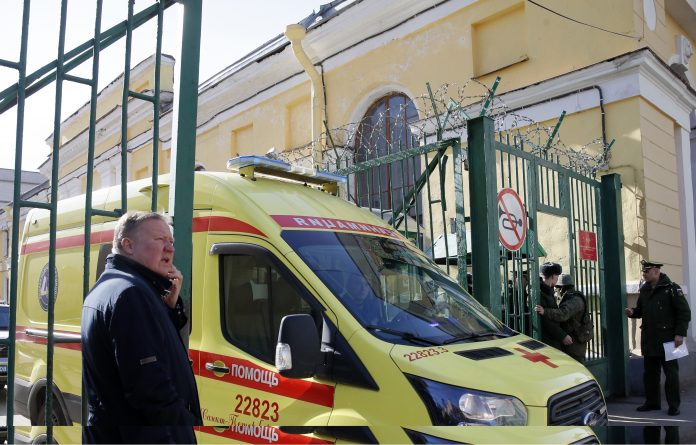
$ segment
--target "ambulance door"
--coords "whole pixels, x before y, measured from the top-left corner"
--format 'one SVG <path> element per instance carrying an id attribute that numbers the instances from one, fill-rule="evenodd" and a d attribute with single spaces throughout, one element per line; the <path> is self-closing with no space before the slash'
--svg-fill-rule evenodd
<path id="1" fill-rule="evenodd" d="M 197 378 L 204 426 L 200 431 L 206 434 L 203 440 L 210 441 L 215 434 L 221 438 L 252 442 L 262 439 L 272 442 L 293 441 L 290 436 L 274 426 L 322 426 L 327 424 L 333 406 L 334 386 L 332 382 L 309 379 L 285 379 L 275 369 L 275 351 L 281 318 L 290 314 L 309 314 L 314 318 L 319 335 L 322 327 L 323 308 L 291 266 L 271 245 L 253 237 L 233 236 L 210 236 L 208 244 L 209 254 L 205 257 L 204 303 L 202 307 L 202 328 L 199 351 L 192 351 L 198 373 Z"/>

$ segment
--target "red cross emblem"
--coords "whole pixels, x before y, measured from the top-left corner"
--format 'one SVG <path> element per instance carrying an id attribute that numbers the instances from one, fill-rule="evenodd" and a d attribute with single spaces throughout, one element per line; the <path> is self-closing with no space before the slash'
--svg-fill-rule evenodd
<path id="1" fill-rule="evenodd" d="M 524 349 L 520 348 L 513 348 L 522 353 L 522 357 L 535 363 L 540 362 L 545 364 L 552 368 L 557 368 L 558 366 L 550 361 L 548 357 L 542 354 L 538 353 L 533 353 Z"/>

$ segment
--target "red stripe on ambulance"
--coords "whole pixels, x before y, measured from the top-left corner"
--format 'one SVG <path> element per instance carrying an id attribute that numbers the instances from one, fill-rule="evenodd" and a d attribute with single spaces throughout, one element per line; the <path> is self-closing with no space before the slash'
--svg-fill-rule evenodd
<path id="1" fill-rule="evenodd" d="M 194 427 L 197 431 L 230 439 L 237 440 L 247 443 L 258 444 L 280 443 L 281 444 L 333 444 L 334 442 L 324 440 L 302 435 L 284 433 L 278 428 L 265 425 L 251 425 L 238 424 L 227 427 L 201 426 Z"/>
<path id="2" fill-rule="evenodd" d="M 348 231 L 366 233 L 393 237 L 397 237 L 398 233 L 391 229 L 371 224 L 347 220 L 321 217 L 315 217 L 296 215 L 270 215 L 281 228 L 292 228 L 317 229 L 336 231 Z"/>
<path id="3" fill-rule="evenodd" d="M 192 232 L 209 232 L 213 231 L 228 232 L 236 232 L 247 233 L 267 237 L 264 233 L 247 223 L 237 219 L 233 218 L 218 216 L 211 216 L 207 217 L 199 217 L 193 219 L 192 228 Z"/>
<path id="4" fill-rule="evenodd" d="M 278 373 L 259 366 L 250 361 L 213 353 L 190 350 L 190 356 L 194 361 L 193 368 L 199 376 L 255 389 L 294 399 L 327 407 L 332 407 L 334 400 L 334 387 L 332 386 L 303 380 L 289 379 L 284 378 Z M 205 363 L 212 363 L 217 361 L 221 362 L 230 369 L 229 373 L 216 373 L 205 368 Z"/>
<path id="5" fill-rule="evenodd" d="M 84 235 L 74 235 L 58 238 L 56 240 L 56 249 L 60 249 L 73 247 L 84 246 Z M 21 254 L 26 254 L 45 251 L 48 251 L 49 247 L 49 241 L 47 240 L 24 245 L 21 250 Z M 91 244 L 95 244 L 110 243 L 113 238 L 113 230 L 104 230 L 106 231 L 93 232 L 91 235 Z"/>

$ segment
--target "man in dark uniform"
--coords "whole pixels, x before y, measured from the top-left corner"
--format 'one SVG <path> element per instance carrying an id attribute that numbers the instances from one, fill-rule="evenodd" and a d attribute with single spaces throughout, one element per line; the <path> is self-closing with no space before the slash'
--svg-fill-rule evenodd
<path id="1" fill-rule="evenodd" d="M 674 416 L 679 415 L 680 398 L 677 360 L 666 361 L 663 344 L 673 340 L 676 348 L 683 343 L 691 316 L 688 304 L 680 287 L 669 279 L 667 275 L 661 272 L 662 264 L 650 261 L 642 260 L 642 275 L 644 283 L 640 289 L 636 308 L 625 308 L 626 315 L 631 318 L 642 318 L 641 333 L 641 347 L 644 360 L 644 371 L 643 378 L 646 397 L 645 403 L 637 408 L 638 411 L 660 410 L 660 366 L 665 374 L 665 395 L 669 407 L 667 415 Z"/>
<path id="2" fill-rule="evenodd" d="M 565 336 L 562 341 L 562 351 L 571 356 L 580 363 L 584 362 L 587 347 L 587 343 L 579 341 L 576 334 L 579 326 L 582 324 L 582 320 L 586 310 L 585 299 L 581 292 L 575 289 L 573 277 L 568 274 L 562 274 L 557 285 L 560 289 L 562 299 L 557 308 L 546 308 L 541 305 L 535 306 L 535 311 L 541 315 L 543 320 L 547 319 L 559 323 L 565 334 Z"/>
<path id="3" fill-rule="evenodd" d="M 172 263 L 174 254 L 173 238 L 168 223 L 161 214 L 147 212 L 126 213 L 119 219 L 114 234 L 112 253 L 107 259 L 106 269 L 84 301 L 82 315 L 82 348 L 85 385 L 89 406 L 89 413 L 83 432 L 83 443 L 196 443 L 193 426 L 202 424 L 198 393 L 187 350 L 177 332 L 187 321 L 179 294 L 182 276 Z"/>
<path id="4" fill-rule="evenodd" d="M 548 262 L 541 265 L 540 270 L 540 287 L 541 291 L 539 304 L 544 308 L 553 309 L 558 309 L 558 307 L 554 293 L 554 289 L 562 272 L 562 266 L 557 263 Z M 545 343 L 559 350 L 563 349 L 563 340 L 567 334 L 561 327 L 559 322 L 550 319 L 546 317 L 541 317 L 541 340 Z"/>

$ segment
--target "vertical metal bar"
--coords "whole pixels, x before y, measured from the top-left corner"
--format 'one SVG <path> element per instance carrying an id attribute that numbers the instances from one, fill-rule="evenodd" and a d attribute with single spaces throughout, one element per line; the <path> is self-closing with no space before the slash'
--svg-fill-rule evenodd
<path id="1" fill-rule="evenodd" d="M 174 191 L 170 185 L 170 196 L 174 201 L 174 205 L 170 205 L 170 210 L 174 215 L 174 236 L 177 241 L 177 253 L 175 257 L 175 265 L 182 273 L 184 277 L 181 295 L 186 305 L 190 310 L 191 296 L 191 270 L 192 246 L 191 242 L 193 209 L 193 196 L 194 170 L 196 147 L 196 138 L 201 28 L 202 5 L 201 0 L 182 0 L 184 12 L 178 98 L 179 97 L 177 116 L 178 116 L 176 154 L 174 164 L 174 168 L 170 170 L 175 179 Z"/>
<path id="2" fill-rule="evenodd" d="M 532 160 L 528 160 L 527 173 L 528 178 L 527 201 L 527 211 L 530 224 L 529 225 L 527 235 L 527 243 L 533 247 L 529 251 L 528 261 L 529 279 L 529 307 L 532 308 L 540 302 L 540 287 L 538 284 L 538 275 L 539 267 L 537 253 L 537 205 L 539 201 L 539 196 L 537 192 L 537 188 L 539 184 L 537 175 L 539 171 L 534 157 Z M 537 339 L 541 339 L 540 322 L 540 317 L 534 312 L 530 312 L 530 335 Z"/>
<path id="3" fill-rule="evenodd" d="M 450 253 L 449 255 L 450 248 L 447 237 L 446 202 L 444 182 L 446 175 L 446 169 L 447 155 L 438 156 L 438 172 L 440 187 L 440 200 L 439 200 L 443 230 L 441 231 L 444 235 L 446 252 L 446 268 L 449 275 L 450 270 Z M 456 246 L 452 246 L 453 250 Z"/>
<path id="4" fill-rule="evenodd" d="M 428 211 L 430 235 L 430 239 L 434 242 L 433 214 L 432 209 L 433 200 L 432 199 L 430 184 L 430 168 L 425 167 L 425 176 L 427 195 Z M 448 258 L 449 254 L 446 233 L 444 238 L 445 246 L 445 257 L 447 273 L 449 273 L 449 267 Z M 424 153 L 424 165 L 429 166 L 429 162 L 427 153 Z M 438 156 L 436 151 L 435 157 Z"/>
<path id="5" fill-rule="evenodd" d="M 512 156 L 508 153 L 506 154 L 507 160 L 507 173 L 508 187 L 512 188 L 512 169 L 511 158 Z"/>
<path id="6" fill-rule="evenodd" d="M 27 49 L 29 32 L 30 0 L 24 0 L 23 7 L 22 30 L 18 68 L 17 115 L 15 150 L 15 168 L 13 198 L 12 221 L 10 287 L 10 307 L 9 340 L 11 345 L 16 345 L 16 323 L 17 289 L 19 250 L 19 227 L 21 215 L 21 208 L 18 204 L 21 200 L 21 186 L 22 158 L 26 86 Z M 16 358 L 14 348 L 9 348 L 8 360 L 7 411 L 7 420 L 8 442 L 14 439 L 14 394 L 15 362 Z"/>
<path id="7" fill-rule="evenodd" d="M 90 288 L 89 284 L 91 235 L 93 180 L 93 167 L 95 147 L 95 134 L 98 94 L 98 77 L 101 46 L 101 30 L 102 0 L 97 0 L 96 5 L 96 9 L 94 33 L 94 45 L 92 65 L 92 79 L 90 99 L 90 110 L 88 136 L 87 175 L 84 229 L 85 235 L 83 257 L 84 270 L 83 279 L 83 300 L 86 298 Z M 88 412 L 88 401 L 85 386 L 84 371 L 83 369 L 81 408 L 81 422 L 84 426 L 87 420 Z"/>
<path id="8" fill-rule="evenodd" d="M 414 184 L 415 189 L 417 182 L 417 164 L 416 162 L 417 156 L 413 156 L 411 159 L 411 168 L 413 176 Z M 422 204 L 419 211 L 419 205 L 420 201 L 416 194 L 415 205 L 416 212 L 417 218 L 421 215 L 422 210 Z M 416 236 L 420 241 L 421 234 L 420 230 L 421 226 L 416 219 Z M 431 237 L 431 251 L 435 252 L 434 251 L 434 241 Z"/>
<path id="9" fill-rule="evenodd" d="M 152 162 L 153 167 L 152 182 L 151 211 L 157 211 L 158 195 L 159 156 L 160 107 L 161 73 L 162 42 L 164 6 L 163 0 L 159 0 L 158 4 L 155 67 L 153 113 Z"/>
<path id="10" fill-rule="evenodd" d="M 598 266 L 599 272 L 597 292 L 599 296 L 599 309 L 601 312 L 601 318 L 600 322 L 595 321 L 595 325 L 596 332 L 600 334 L 598 342 L 601 345 L 603 357 L 608 357 L 607 345 L 608 343 L 604 336 L 604 331 L 603 326 L 606 326 L 607 311 L 608 305 L 608 295 L 604 292 L 607 287 L 607 282 L 605 274 L 606 269 L 604 245 L 604 222 L 602 217 L 604 208 L 602 204 L 603 190 L 600 183 L 596 187 L 595 204 L 596 208 L 597 228 L 597 244 Z"/>
<path id="11" fill-rule="evenodd" d="M 128 109 L 130 82 L 131 51 L 132 49 L 132 33 L 133 29 L 132 24 L 134 4 L 134 0 L 128 0 L 128 11 L 126 25 L 126 35 L 125 54 L 124 73 L 121 115 L 121 207 L 120 209 L 124 214 L 127 210 L 127 182 L 128 178 L 127 165 L 128 141 Z M 153 189 L 153 194 L 157 192 Z"/>
<path id="12" fill-rule="evenodd" d="M 457 239 L 457 281 L 464 289 L 468 289 L 467 268 L 467 238 L 465 224 L 465 209 L 464 200 L 462 154 L 461 142 L 458 138 L 453 146 L 453 169 L 454 187 L 455 209 L 455 231 Z"/>
<path id="13" fill-rule="evenodd" d="M 48 289 L 47 325 L 48 329 L 45 404 L 45 419 L 47 443 L 53 443 L 53 422 L 52 415 L 53 409 L 54 332 L 55 302 L 56 256 L 55 247 L 56 243 L 58 186 L 60 160 L 59 162 L 62 96 L 64 69 L 64 49 L 67 14 L 67 0 L 61 0 L 61 11 L 56 74 L 56 83 L 52 156 L 52 161 L 49 234 Z"/>
<path id="14" fill-rule="evenodd" d="M 560 199 L 559 195 L 561 191 L 560 186 L 561 188 L 561 178 L 559 178 L 559 174 L 557 170 L 553 170 L 551 173 L 551 190 L 553 190 L 553 207 L 561 207 Z M 560 165 L 558 160 L 558 156 L 556 156 L 556 165 Z M 556 184 L 556 178 L 558 178 L 558 184 Z"/>
<path id="15" fill-rule="evenodd" d="M 529 212 L 529 197 L 527 175 L 528 161 L 524 158 L 520 158 L 522 166 L 522 186 L 523 188 L 521 196 L 524 196 L 525 200 L 525 206 L 527 213 L 528 220 L 531 220 Z M 530 244 L 529 235 L 527 235 L 526 251 L 527 257 L 526 263 L 527 267 L 527 286 L 530 287 L 537 284 L 532 282 L 532 278 L 529 265 L 531 250 L 534 250 L 534 254 L 536 255 L 536 244 Z M 527 315 L 531 313 L 531 306 L 530 301 L 523 301 L 522 320 L 521 324 L 523 333 L 527 333 L 531 334 L 531 329 L 527 329 Z M 522 298 L 524 299 L 524 293 L 525 289 L 523 277 L 524 271 L 521 263 L 520 278 L 520 287 L 522 294 Z M 529 223 L 528 225 L 528 234 L 529 232 Z"/>
<path id="16" fill-rule="evenodd" d="M 401 208 L 405 210 L 406 206 L 405 200 L 406 180 L 405 181 L 406 176 L 404 172 L 404 160 L 402 159 L 398 162 L 400 162 L 400 168 L 401 178 L 402 190 L 400 194 L 402 203 L 401 204 Z M 407 217 L 408 213 L 406 212 L 404 219 L 404 229 L 408 234 L 408 219 Z M 425 247 L 421 245 L 420 240 L 416 239 L 416 244 L 421 250 Z M 392 217 L 393 215 L 393 206 L 392 204 Z"/>
<path id="17" fill-rule="evenodd" d="M 473 272 L 474 297 L 489 309 L 494 316 L 500 319 L 501 315 L 500 306 L 496 301 L 501 289 L 498 253 L 497 217 L 495 212 L 489 210 L 497 209 L 496 176 L 496 170 L 493 121 L 486 117 L 480 117 L 468 121 L 468 142 L 470 162 L 470 173 L 469 178 L 471 202 L 471 211 Z"/>

